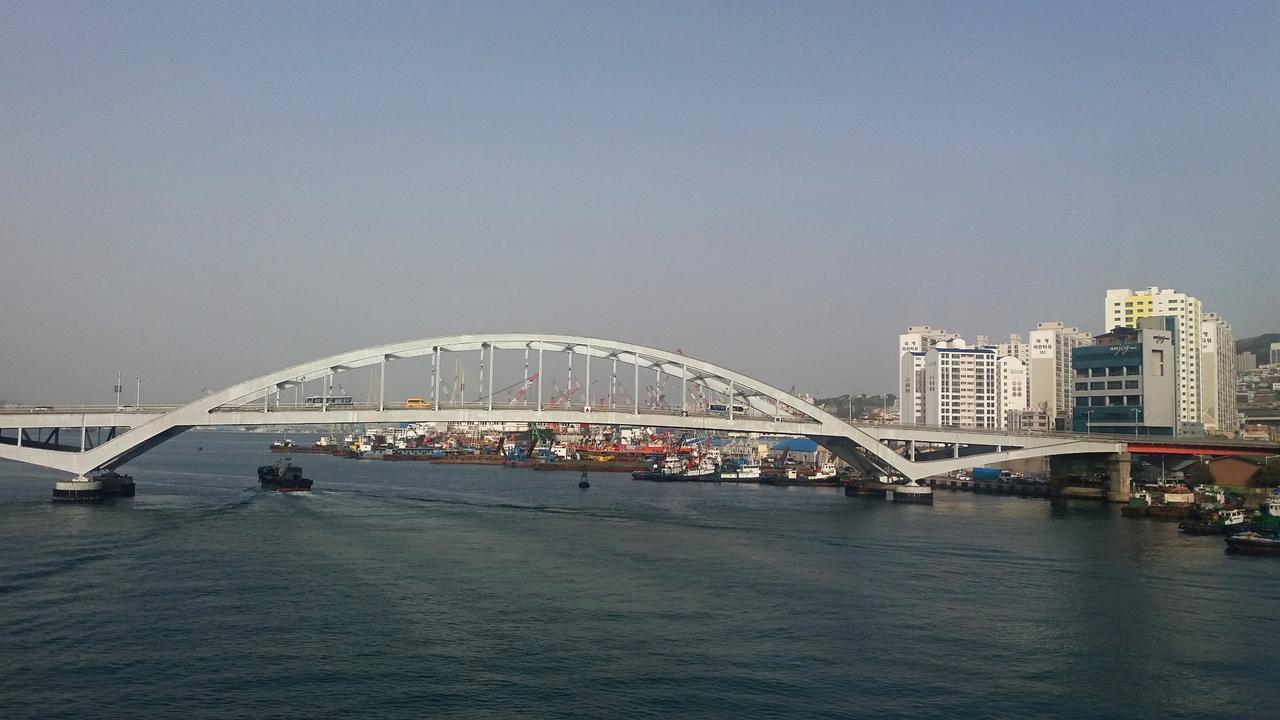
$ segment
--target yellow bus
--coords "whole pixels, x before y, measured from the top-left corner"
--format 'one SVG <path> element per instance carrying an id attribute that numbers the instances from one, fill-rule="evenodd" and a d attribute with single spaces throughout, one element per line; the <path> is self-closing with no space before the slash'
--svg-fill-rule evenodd
<path id="1" fill-rule="evenodd" d="M 405 406 L 408 409 L 419 409 L 430 408 L 431 406 L 429 402 L 422 398 L 416 397 L 411 397 L 406 399 Z"/>

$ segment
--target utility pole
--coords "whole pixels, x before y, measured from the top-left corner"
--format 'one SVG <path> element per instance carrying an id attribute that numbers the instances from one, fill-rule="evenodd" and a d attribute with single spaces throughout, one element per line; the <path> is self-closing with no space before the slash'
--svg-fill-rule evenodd
<path id="1" fill-rule="evenodd" d="M 114 387 L 115 403 L 116 410 L 119 411 L 121 407 L 122 381 L 122 372 L 118 371 Z"/>
<path id="2" fill-rule="evenodd" d="M 141 378 L 137 376 L 136 381 L 136 386 L 135 409 L 139 409 L 140 407 Z"/>

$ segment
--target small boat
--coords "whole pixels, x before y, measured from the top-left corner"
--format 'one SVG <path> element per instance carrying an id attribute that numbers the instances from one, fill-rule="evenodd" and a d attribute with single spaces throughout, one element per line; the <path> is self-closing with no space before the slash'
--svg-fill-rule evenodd
<path id="1" fill-rule="evenodd" d="M 632 472 L 632 477 L 636 480 L 646 480 L 662 482 L 667 481 L 675 481 L 684 479 L 685 465 L 685 459 L 675 454 L 669 454 L 660 463 L 655 463 L 645 470 Z"/>
<path id="2" fill-rule="evenodd" d="M 581 474 L 580 479 L 578 486 L 581 489 L 588 489 L 590 485 L 587 474 L 584 470 Z"/>
<path id="3" fill-rule="evenodd" d="M 285 458 L 274 465 L 258 466 L 258 475 L 260 484 L 263 489 L 279 492 L 301 492 L 310 491 L 312 487 L 312 481 L 302 476 L 302 470 L 299 466 L 293 465 L 290 458 Z"/>
<path id="4" fill-rule="evenodd" d="M 1163 500 L 1164 504 L 1182 504 L 1190 506 L 1195 503 L 1195 494 L 1188 488 L 1184 485 L 1179 484 L 1163 487 Z"/>
<path id="5" fill-rule="evenodd" d="M 836 466 L 832 463 L 828 462 L 823 464 L 810 478 L 811 481 L 821 481 L 833 479 L 837 476 L 837 471 Z"/>
<path id="6" fill-rule="evenodd" d="M 1187 520 L 1179 523 L 1178 527 L 1180 531 L 1186 534 L 1199 536 L 1224 534 L 1233 535 L 1252 529 L 1242 509 L 1224 509 L 1213 513 L 1206 518 L 1197 520 Z"/>
<path id="7" fill-rule="evenodd" d="M 1226 552 L 1238 554 L 1268 556 L 1280 556 L 1280 536 L 1274 535 L 1266 535 L 1256 532 L 1251 531 L 1227 536 L 1226 540 Z"/>
<path id="8" fill-rule="evenodd" d="M 753 463 L 739 463 L 731 461 L 723 466 L 720 474 L 721 480 L 759 480 L 761 477 L 761 468 L 759 464 Z"/>

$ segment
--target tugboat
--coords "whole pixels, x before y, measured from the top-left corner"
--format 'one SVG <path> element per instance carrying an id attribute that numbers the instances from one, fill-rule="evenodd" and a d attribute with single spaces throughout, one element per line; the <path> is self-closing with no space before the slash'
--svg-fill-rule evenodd
<path id="1" fill-rule="evenodd" d="M 260 484 L 263 489 L 279 492 L 301 492 L 310 491 L 312 487 L 312 480 L 302 477 L 302 470 L 299 466 L 293 465 L 290 458 L 286 458 L 274 465 L 258 466 L 258 475 Z"/>
<path id="2" fill-rule="evenodd" d="M 588 480 L 587 472 L 584 470 L 581 474 L 580 480 L 577 486 L 581 489 L 586 489 L 590 488 L 590 484 Z"/>

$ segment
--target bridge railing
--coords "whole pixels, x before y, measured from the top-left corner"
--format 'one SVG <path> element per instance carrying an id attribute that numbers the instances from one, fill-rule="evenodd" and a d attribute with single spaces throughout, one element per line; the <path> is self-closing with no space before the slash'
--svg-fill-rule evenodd
<path id="1" fill-rule="evenodd" d="M 250 413 L 293 412 L 326 413 L 349 411 L 412 410 L 421 412 L 424 421 L 429 421 L 432 410 L 474 410 L 478 411 L 533 410 L 538 406 L 532 402 L 514 404 L 479 402 L 445 402 L 438 405 L 424 405 L 399 402 L 366 402 L 330 403 L 326 408 L 320 403 L 253 403 L 223 406 L 211 411 L 218 413 Z M 612 412 L 630 414 L 635 412 L 635 405 L 593 405 L 589 407 L 583 404 L 542 403 L 542 411 L 568 411 L 581 413 L 583 422 L 590 422 L 591 413 Z M 638 412 L 643 415 L 661 415 L 673 417 L 696 417 L 729 419 L 729 413 L 666 406 L 648 407 L 641 405 Z M 733 420 L 775 421 L 774 417 L 752 410 L 733 413 Z M 786 413 L 778 417 L 778 422 L 795 423 L 814 423 L 818 422 L 806 416 Z"/>
<path id="2" fill-rule="evenodd" d="M 1081 433 L 1065 431 L 1043 431 L 1019 429 L 977 428 L 920 424 L 888 423 L 873 423 L 844 419 L 849 425 L 862 428 L 885 428 L 899 430 L 923 430 L 955 434 L 990 435 L 1035 438 L 1057 438 L 1068 440 L 1118 443 L 1159 444 L 1178 445 L 1182 444 L 1233 447 L 1275 447 L 1277 443 L 1212 436 L 1137 435 L 1125 433 Z"/>
<path id="3" fill-rule="evenodd" d="M 142 406 L 124 405 L 118 407 L 114 405 L 73 405 L 69 406 L 51 405 L 7 405 L 0 407 L 0 414 L 15 414 L 19 415 L 40 414 L 79 414 L 148 413 L 152 414 L 167 412 L 177 409 L 182 405 L 148 405 Z"/>

